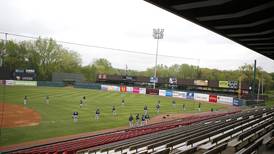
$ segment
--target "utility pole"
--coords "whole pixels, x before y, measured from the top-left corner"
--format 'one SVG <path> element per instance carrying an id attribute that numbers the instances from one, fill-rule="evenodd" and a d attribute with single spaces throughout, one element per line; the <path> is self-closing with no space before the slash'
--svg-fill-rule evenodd
<path id="1" fill-rule="evenodd" d="M 155 60 L 154 76 L 154 83 L 153 88 L 155 89 L 156 84 L 157 70 L 157 65 L 158 55 L 158 51 L 159 39 L 163 39 L 163 35 L 164 29 L 159 29 L 159 28 L 157 29 L 153 29 L 153 35 L 154 39 L 157 39 L 156 53 Z"/>

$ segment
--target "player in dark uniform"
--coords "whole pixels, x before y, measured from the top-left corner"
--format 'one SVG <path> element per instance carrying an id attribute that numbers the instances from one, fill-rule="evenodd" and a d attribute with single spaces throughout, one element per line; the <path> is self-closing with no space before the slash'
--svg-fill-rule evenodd
<path id="1" fill-rule="evenodd" d="M 96 110 L 96 114 L 95 119 L 98 120 L 99 120 L 100 116 L 100 109 L 98 107 Z"/>
<path id="2" fill-rule="evenodd" d="M 198 109 L 199 113 L 201 110 L 201 103 L 199 102 Z"/>
<path id="3" fill-rule="evenodd" d="M 73 111 L 72 117 L 75 123 L 76 122 L 78 121 L 78 112 L 76 110 L 74 113 Z"/>
<path id="4" fill-rule="evenodd" d="M 146 104 L 144 107 L 144 114 L 146 115 L 148 111 L 148 108 Z"/>
<path id="5" fill-rule="evenodd" d="M 116 114 L 116 109 L 114 105 L 112 108 L 112 113 L 114 117 Z"/>
<path id="6" fill-rule="evenodd" d="M 27 99 L 28 101 L 27 96 L 24 96 L 24 105 L 28 104 L 27 103 Z"/>
<path id="7" fill-rule="evenodd" d="M 46 96 L 45 99 L 46 104 L 49 104 L 49 96 Z"/>
<path id="8" fill-rule="evenodd" d="M 133 127 L 133 118 L 132 114 L 130 114 L 129 119 L 129 126 L 130 128 Z"/>
<path id="9" fill-rule="evenodd" d="M 82 101 L 83 99 L 83 105 L 87 105 L 86 97 L 84 95 Z"/>
<path id="10" fill-rule="evenodd" d="M 182 109 L 184 112 L 186 110 L 185 105 L 184 103 Z"/>
<path id="11" fill-rule="evenodd" d="M 160 111 L 160 102 L 159 100 L 156 106 L 156 110 L 158 114 Z"/>
<path id="12" fill-rule="evenodd" d="M 83 106 L 83 100 L 81 98 L 80 103 L 80 108 L 84 107 Z"/>
<path id="13" fill-rule="evenodd" d="M 126 105 L 125 104 L 125 100 L 123 98 L 121 102 L 122 106 Z"/>
<path id="14" fill-rule="evenodd" d="M 148 123 L 149 118 L 150 120 L 149 114 L 146 114 L 145 117 L 145 123 L 147 126 Z"/>
<path id="15" fill-rule="evenodd" d="M 145 125 L 145 121 L 146 121 L 145 115 L 142 115 L 142 119 L 141 126 L 144 126 Z"/>
<path id="16" fill-rule="evenodd" d="M 175 108 L 176 106 L 176 101 L 174 99 L 172 102 L 173 107 Z"/>
<path id="17" fill-rule="evenodd" d="M 138 127 L 140 124 L 139 125 L 140 121 L 139 113 L 137 113 L 136 118 L 136 126 Z"/>

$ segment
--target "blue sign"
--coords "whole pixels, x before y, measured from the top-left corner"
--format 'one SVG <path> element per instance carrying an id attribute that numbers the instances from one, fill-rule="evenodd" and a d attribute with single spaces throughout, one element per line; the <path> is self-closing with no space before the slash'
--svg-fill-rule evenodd
<path id="1" fill-rule="evenodd" d="M 189 99 L 194 99 L 194 92 L 187 92 L 187 94 L 186 98 Z"/>
<path id="2" fill-rule="evenodd" d="M 166 90 L 166 96 L 172 97 L 173 96 L 173 92 L 170 90 Z"/>
<path id="3" fill-rule="evenodd" d="M 242 106 L 242 100 L 238 99 L 239 98 L 234 98 L 233 101 L 233 106 Z"/>

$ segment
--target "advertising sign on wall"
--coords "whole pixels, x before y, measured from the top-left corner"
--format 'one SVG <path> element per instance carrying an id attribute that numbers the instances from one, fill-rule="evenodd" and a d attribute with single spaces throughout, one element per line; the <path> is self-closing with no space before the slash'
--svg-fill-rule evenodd
<path id="1" fill-rule="evenodd" d="M 228 81 L 219 81 L 219 87 L 222 88 L 229 88 L 228 83 Z"/>
<path id="2" fill-rule="evenodd" d="M 154 95 L 158 95 L 159 93 L 159 89 L 147 88 L 146 91 L 147 94 Z"/>
<path id="3" fill-rule="evenodd" d="M 37 86 L 37 81 L 26 81 L 14 80 L 14 85 L 25 86 Z"/>
<path id="4" fill-rule="evenodd" d="M 242 100 L 238 99 L 239 98 L 234 98 L 233 101 L 233 106 L 242 106 Z"/>
<path id="5" fill-rule="evenodd" d="M 5 80 L 0 80 L 0 85 L 5 85 Z"/>
<path id="6" fill-rule="evenodd" d="M 233 97 L 223 96 L 217 96 L 217 102 L 219 103 L 223 103 L 232 105 L 233 103 Z"/>
<path id="7" fill-rule="evenodd" d="M 218 102 L 217 101 L 217 95 L 209 95 L 209 102 L 214 103 Z"/>
<path id="8" fill-rule="evenodd" d="M 194 93 L 194 100 L 203 101 L 207 101 L 208 103 L 209 99 L 209 95 L 208 94 Z"/>
<path id="9" fill-rule="evenodd" d="M 146 94 L 146 88 L 139 88 L 139 94 Z"/>
<path id="10" fill-rule="evenodd" d="M 139 94 L 139 87 L 133 87 L 133 93 Z"/>
<path id="11" fill-rule="evenodd" d="M 10 86 L 15 85 L 15 84 L 14 80 L 6 80 L 6 85 Z"/>
<path id="12" fill-rule="evenodd" d="M 127 90 L 126 86 L 120 86 L 120 92 L 127 92 Z"/>
<path id="13" fill-rule="evenodd" d="M 126 88 L 128 93 L 133 93 L 133 87 L 129 87 L 127 86 Z"/>
<path id="14" fill-rule="evenodd" d="M 187 94 L 186 98 L 189 99 L 194 99 L 194 93 L 192 92 L 187 92 Z"/>
<path id="15" fill-rule="evenodd" d="M 108 90 L 108 85 L 101 85 L 101 90 L 106 91 Z"/>
<path id="16" fill-rule="evenodd" d="M 173 93 L 171 90 L 166 90 L 166 96 L 171 97 L 172 97 Z"/>
<path id="17" fill-rule="evenodd" d="M 159 96 L 166 96 L 166 90 L 159 90 Z"/>
<path id="18" fill-rule="evenodd" d="M 113 86 L 114 91 L 116 92 L 120 92 L 120 87 L 118 86 Z"/>
<path id="19" fill-rule="evenodd" d="M 201 86 L 208 86 L 208 80 L 194 80 L 194 85 Z"/>
<path id="20" fill-rule="evenodd" d="M 107 91 L 114 91 L 114 86 L 108 86 L 107 89 Z"/>

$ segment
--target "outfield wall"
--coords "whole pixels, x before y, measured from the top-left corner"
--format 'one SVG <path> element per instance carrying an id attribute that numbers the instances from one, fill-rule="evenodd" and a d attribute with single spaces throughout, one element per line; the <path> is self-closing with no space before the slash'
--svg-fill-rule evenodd
<path id="1" fill-rule="evenodd" d="M 206 102 L 213 103 L 220 103 L 237 106 L 241 106 L 245 104 L 244 102 L 245 101 L 240 99 L 227 96 L 208 94 L 192 92 L 167 90 L 159 89 L 148 88 L 136 87 L 122 85 L 120 86 L 114 85 L 110 85 L 94 83 L 82 83 L 76 82 L 74 86 L 76 88 L 82 88 L 100 90 L 105 91 L 116 92 L 125 93 L 142 94 L 157 95 L 167 97 L 171 97 L 178 98 L 187 99 Z M 1 84 L 4 84 L 8 86 L 32 86 L 36 87 L 37 86 L 58 87 L 64 87 L 64 83 L 62 82 L 39 81 L 32 81 L 10 80 L 1 80 Z"/>

